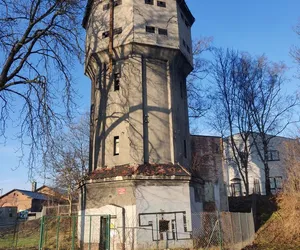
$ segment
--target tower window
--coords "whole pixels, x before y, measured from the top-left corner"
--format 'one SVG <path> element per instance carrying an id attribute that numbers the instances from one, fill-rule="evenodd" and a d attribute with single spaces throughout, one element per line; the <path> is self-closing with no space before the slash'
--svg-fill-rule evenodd
<path id="1" fill-rule="evenodd" d="M 186 47 L 186 43 L 184 39 L 183 40 L 183 46 Z"/>
<path id="2" fill-rule="evenodd" d="M 119 136 L 115 136 L 114 139 L 114 155 L 119 155 Z"/>
<path id="3" fill-rule="evenodd" d="M 122 32 L 122 27 L 114 29 L 114 35 L 121 34 Z"/>
<path id="4" fill-rule="evenodd" d="M 149 33 L 155 33 L 155 27 L 151 26 L 146 26 L 146 32 Z"/>
<path id="5" fill-rule="evenodd" d="M 107 38 L 109 35 L 109 31 L 106 31 L 102 33 L 102 38 Z"/>
<path id="6" fill-rule="evenodd" d="M 119 91 L 120 87 L 120 73 L 116 73 L 115 75 L 114 73 L 114 91 Z"/>
<path id="7" fill-rule="evenodd" d="M 168 34 L 168 33 L 167 29 L 163 29 L 159 28 L 158 31 L 158 32 L 160 35 L 164 35 L 167 36 Z"/>
<path id="8" fill-rule="evenodd" d="M 187 158 L 187 149 L 186 140 L 184 140 L 184 157 Z"/>
<path id="9" fill-rule="evenodd" d="M 145 0 L 145 4 L 153 5 L 154 3 L 154 1 L 152 0 Z"/>
<path id="10" fill-rule="evenodd" d="M 162 7 L 166 7 L 166 2 L 162 1 L 157 1 L 157 6 Z"/>

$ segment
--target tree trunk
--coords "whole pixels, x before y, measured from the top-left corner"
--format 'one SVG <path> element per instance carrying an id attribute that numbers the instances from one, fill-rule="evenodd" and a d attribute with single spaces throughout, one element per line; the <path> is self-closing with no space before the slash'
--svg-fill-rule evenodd
<path id="1" fill-rule="evenodd" d="M 268 196 L 272 194 L 271 192 L 270 179 L 270 172 L 268 162 L 268 146 L 266 142 L 263 142 L 264 146 L 263 145 L 264 155 L 264 165 L 265 181 L 265 187 L 266 195 Z"/>

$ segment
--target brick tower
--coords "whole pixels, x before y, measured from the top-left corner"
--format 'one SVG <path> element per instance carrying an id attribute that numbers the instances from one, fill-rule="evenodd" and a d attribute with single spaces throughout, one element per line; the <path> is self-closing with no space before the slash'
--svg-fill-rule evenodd
<path id="1" fill-rule="evenodd" d="M 190 168 L 190 143 L 186 86 L 186 78 L 193 68 L 191 29 L 194 19 L 184 0 L 88 0 L 83 26 L 86 30 L 86 49 L 85 72 L 92 82 L 91 105 L 90 170 L 88 178 L 81 183 L 81 214 L 109 214 L 113 216 L 112 231 L 116 232 L 110 240 L 115 249 L 143 249 L 168 242 L 170 248 L 183 246 L 191 243 L 190 236 L 191 227 L 192 195 Z M 102 243 L 96 239 L 94 244 Z"/>

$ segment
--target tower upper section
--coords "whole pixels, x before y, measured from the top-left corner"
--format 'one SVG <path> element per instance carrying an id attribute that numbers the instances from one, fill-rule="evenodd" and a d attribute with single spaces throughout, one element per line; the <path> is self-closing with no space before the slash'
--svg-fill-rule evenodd
<path id="1" fill-rule="evenodd" d="M 113 21 L 114 29 L 114 37 L 113 42 L 116 49 L 123 50 L 120 48 L 133 43 L 140 45 L 157 46 L 162 48 L 180 50 L 191 66 L 193 61 L 192 50 L 191 27 L 195 20 L 188 8 L 184 0 L 114 0 L 114 17 Z M 86 47 L 86 59 L 93 53 L 104 52 L 108 50 L 109 43 L 110 15 L 110 7 L 109 0 L 89 0 L 86 9 L 83 25 L 87 32 Z"/>

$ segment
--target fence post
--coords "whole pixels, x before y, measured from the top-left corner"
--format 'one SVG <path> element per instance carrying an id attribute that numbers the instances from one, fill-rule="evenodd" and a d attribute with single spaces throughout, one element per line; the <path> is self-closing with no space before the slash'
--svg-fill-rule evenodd
<path id="1" fill-rule="evenodd" d="M 89 250 L 91 250 L 91 238 L 92 224 L 92 217 L 93 216 L 89 215 L 90 217 L 90 221 L 89 236 Z M 101 217 L 100 218 L 101 220 Z"/>
<path id="2" fill-rule="evenodd" d="M 248 241 L 250 244 L 250 231 L 248 219 L 249 216 L 248 215 L 250 214 L 246 213 L 246 222 L 247 236 L 247 240 L 246 238 L 247 242 L 248 245 Z"/>
<path id="3" fill-rule="evenodd" d="M 106 228 L 107 232 L 106 234 L 108 238 L 106 241 L 106 250 L 110 250 L 110 231 L 111 217 L 112 216 L 108 215 L 107 220 L 107 224 Z"/>
<path id="4" fill-rule="evenodd" d="M 219 235 L 220 249 L 223 250 L 223 240 L 222 229 L 221 220 L 220 213 L 217 209 L 217 216 L 219 227 Z"/>
<path id="5" fill-rule="evenodd" d="M 243 239 L 243 235 L 241 221 L 241 213 L 238 213 L 239 222 L 239 226 L 241 238 L 241 249 L 244 244 Z"/>
<path id="6" fill-rule="evenodd" d="M 60 217 L 59 215 L 57 219 L 57 223 L 56 238 L 56 249 L 58 250 L 59 248 L 59 239 L 60 225 Z"/>
<path id="7" fill-rule="evenodd" d="M 44 215 L 41 219 L 40 232 L 39 246 L 39 250 L 42 250 L 43 249 L 43 245 L 44 229 L 44 225 L 45 217 Z"/>

